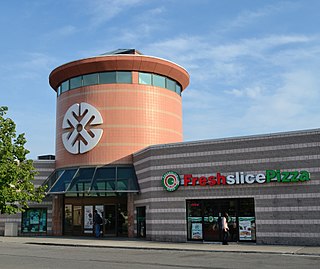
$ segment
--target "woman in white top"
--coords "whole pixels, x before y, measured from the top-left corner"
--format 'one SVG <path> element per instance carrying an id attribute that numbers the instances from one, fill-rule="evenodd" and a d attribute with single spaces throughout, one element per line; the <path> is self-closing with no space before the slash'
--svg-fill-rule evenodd
<path id="1" fill-rule="evenodd" d="M 229 232 L 228 221 L 228 213 L 225 213 L 223 218 L 222 219 L 222 224 L 223 240 L 223 245 L 228 245 L 228 236 Z"/>

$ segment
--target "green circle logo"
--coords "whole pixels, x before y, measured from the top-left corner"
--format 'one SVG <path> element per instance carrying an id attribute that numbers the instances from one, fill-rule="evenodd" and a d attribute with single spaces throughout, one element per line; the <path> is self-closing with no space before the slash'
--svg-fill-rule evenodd
<path id="1" fill-rule="evenodd" d="M 162 176 L 162 184 L 165 189 L 166 190 L 170 192 L 177 190 L 180 184 L 180 179 L 179 175 L 175 172 L 171 171 L 167 172 Z"/>

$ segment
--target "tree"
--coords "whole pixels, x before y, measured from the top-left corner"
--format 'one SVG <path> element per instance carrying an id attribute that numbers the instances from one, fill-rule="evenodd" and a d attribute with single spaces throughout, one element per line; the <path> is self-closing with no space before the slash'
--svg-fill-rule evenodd
<path id="1" fill-rule="evenodd" d="M 45 195 L 45 187 L 40 186 L 37 189 L 31 181 L 34 180 L 34 177 L 37 173 L 33 165 L 33 160 L 26 160 L 26 156 L 29 152 L 24 146 L 26 142 L 24 134 L 16 135 L 16 126 L 13 120 L 9 118 L 5 118 L 8 108 L 3 105 L 0 109 L 0 214 L 13 214 L 19 212 L 23 212 L 25 208 L 28 208 L 28 202 L 41 202 Z"/>

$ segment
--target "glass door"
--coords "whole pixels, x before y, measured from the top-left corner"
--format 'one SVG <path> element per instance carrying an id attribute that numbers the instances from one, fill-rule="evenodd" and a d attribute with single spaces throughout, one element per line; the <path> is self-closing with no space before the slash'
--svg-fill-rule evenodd
<path id="1" fill-rule="evenodd" d="M 146 207 L 144 206 L 142 207 L 138 207 L 136 208 L 137 212 L 137 237 L 142 237 L 142 238 L 146 237 Z"/>
<path id="2" fill-rule="evenodd" d="M 77 206 L 69 204 L 66 204 L 64 208 L 64 234 L 67 235 L 82 235 L 83 229 L 83 224 L 82 219 L 83 215 L 82 206 Z"/>
<path id="3" fill-rule="evenodd" d="M 255 241 L 256 239 L 256 223 L 255 218 L 254 203 L 254 199 L 252 198 L 246 198 L 244 199 L 240 199 L 239 204 L 239 216 L 238 220 L 239 226 L 239 240 L 242 241 Z"/>
<path id="4" fill-rule="evenodd" d="M 104 216 L 104 235 L 107 236 L 115 236 L 117 235 L 116 226 L 116 207 L 113 203 L 113 205 L 105 205 Z"/>
<path id="5" fill-rule="evenodd" d="M 219 203 L 216 202 L 218 201 L 212 200 L 205 200 L 203 201 L 204 205 L 204 226 L 204 240 L 207 241 L 220 241 L 221 239 L 221 211 Z"/>
<path id="6" fill-rule="evenodd" d="M 117 224 L 117 236 L 128 236 L 128 220 L 127 205 L 125 204 L 118 204 Z"/>
<path id="7" fill-rule="evenodd" d="M 202 202 L 199 200 L 189 200 L 191 201 L 187 201 L 187 218 L 188 224 L 187 228 L 188 232 L 188 240 L 203 240 L 203 236 L 202 213 Z"/>
<path id="8" fill-rule="evenodd" d="M 73 235 L 81 235 L 82 233 L 82 206 L 73 206 Z"/>
<path id="9" fill-rule="evenodd" d="M 72 205 L 70 204 L 66 204 L 64 210 L 64 234 L 67 235 L 72 235 L 73 226 L 72 221 Z"/>
<path id="10" fill-rule="evenodd" d="M 230 236 L 229 237 L 229 241 L 237 241 L 238 237 L 236 225 L 237 199 L 217 199 L 213 200 L 203 200 L 204 214 L 204 241 L 222 241 L 222 218 L 226 212 L 229 216 L 227 221 L 229 229 Z"/>

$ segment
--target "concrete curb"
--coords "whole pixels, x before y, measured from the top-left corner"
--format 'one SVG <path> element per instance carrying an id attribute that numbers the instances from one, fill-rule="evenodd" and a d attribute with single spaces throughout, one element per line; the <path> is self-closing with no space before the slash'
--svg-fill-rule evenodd
<path id="1" fill-rule="evenodd" d="M 92 248 L 100 248 L 121 249 L 125 249 L 154 250 L 169 251 L 192 252 L 215 252 L 220 253 L 224 252 L 234 253 L 257 254 L 265 254 L 288 255 L 311 256 L 319 256 L 320 258 L 320 253 L 308 253 L 302 252 L 300 253 L 296 251 L 276 251 L 256 250 L 234 249 L 229 250 L 225 249 L 210 249 L 188 248 L 167 247 L 137 246 L 117 246 L 105 245 L 85 244 L 81 244 L 73 243 L 75 244 L 65 243 L 56 243 L 48 242 L 50 243 L 42 242 L 25 242 L 24 244 L 36 245 L 57 246 L 75 247 Z"/>
<path id="2" fill-rule="evenodd" d="M 51 246 L 58 246 L 90 248 L 122 249 L 149 250 L 155 250 L 189 252 L 203 252 L 220 253 L 224 252 L 235 253 L 258 254 L 267 254 L 292 255 L 320 257 L 320 247 L 318 246 L 311 247 L 303 246 L 264 245 L 233 243 L 226 246 L 224 245 L 212 243 L 197 243 L 187 242 L 183 243 L 161 242 L 132 239 L 116 239 L 112 238 L 100 239 L 84 238 L 62 237 L 0 237 L 0 244 L 19 244 Z"/>

